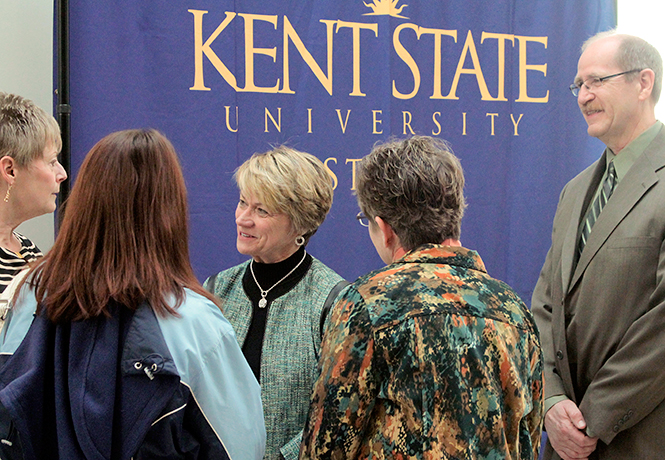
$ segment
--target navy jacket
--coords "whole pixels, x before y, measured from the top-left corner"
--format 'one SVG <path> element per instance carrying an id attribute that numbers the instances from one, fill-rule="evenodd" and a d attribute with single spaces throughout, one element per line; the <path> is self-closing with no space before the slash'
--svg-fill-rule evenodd
<path id="1" fill-rule="evenodd" d="M 35 317 L 20 344 L 12 355 L 0 355 L 0 454 L 3 459 L 190 459 L 230 459 L 229 452 L 223 439 L 212 424 L 192 389 L 191 376 L 184 382 L 178 368 L 177 361 L 184 367 L 191 367 L 182 358 L 175 360 L 162 332 L 163 326 L 148 305 L 143 305 L 135 312 L 115 305 L 110 308 L 113 316 L 57 325 L 42 316 Z M 236 458 L 261 458 L 265 436 L 262 418 L 254 427 L 256 448 L 247 455 L 238 451 Z M 251 414 L 262 409 L 259 402 L 257 407 L 238 407 L 234 410 Z M 258 389 L 251 386 L 238 391 L 255 391 L 258 402 Z M 234 426 L 236 422 L 228 416 L 227 425 Z M 205 340 L 206 330 L 200 330 Z M 244 434 L 239 426 L 239 437 Z"/>

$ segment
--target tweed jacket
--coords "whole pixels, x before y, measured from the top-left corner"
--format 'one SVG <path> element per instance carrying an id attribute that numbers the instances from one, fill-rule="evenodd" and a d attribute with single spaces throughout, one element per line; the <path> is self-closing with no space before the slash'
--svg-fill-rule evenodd
<path id="1" fill-rule="evenodd" d="M 300 444 L 300 434 L 305 422 L 309 400 L 314 380 L 321 339 L 320 321 L 322 308 L 329 293 L 342 278 L 314 257 L 311 266 L 303 278 L 293 289 L 270 303 L 266 326 L 261 359 L 261 390 L 267 436 L 265 460 L 274 460 L 297 457 Z M 213 282 L 206 281 L 205 285 L 211 287 L 211 291 L 221 299 L 224 315 L 233 326 L 239 345 L 243 346 L 252 317 L 252 304 L 243 289 L 242 278 L 249 265 L 249 261 L 216 274 Z"/>
<path id="2" fill-rule="evenodd" d="M 321 374 L 315 384 L 300 459 L 407 459 L 420 460 L 461 459 L 524 460 L 537 458 L 540 444 L 543 404 L 542 356 L 536 327 L 528 309 L 510 287 L 488 275 L 478 254 L 467 249 L 436 245 L 423 245 L 387 267 L 363 276 L 347 289 L 334 307 L 322 345 Z"/>
<path id="3" fill-rule="evenodd" d="M 600 438 L 596 450 L 589 459 L 662 459 L 665 430 L 665 297 L 665 127 L 661 126 L 660 131 L 620 181 L 596 222 L 578 262 L 574 264 L 579 224 L 605 171 L 605 156 L 570 181 L 562 191 L 553 225 L 551 246 L 532 298 L 532 310 L 540 331 L 545 359 L 545 396 L 565 395 L 578 405 L 592 434 Z M 548 443 L 545 459 L 559 458 Z"/>

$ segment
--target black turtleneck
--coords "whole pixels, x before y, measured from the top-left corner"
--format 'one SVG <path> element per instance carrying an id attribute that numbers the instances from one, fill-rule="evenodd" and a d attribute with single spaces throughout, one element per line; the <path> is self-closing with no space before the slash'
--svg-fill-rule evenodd
<path id="1" fill-rule="evenodd" d="M 261 298 L 261 292 L 252 276 L 249 266 L 245 272 L 242 282 L 244 291 L 252 302 L 253 308 L 252 319 L 242 349 L 244 355 L 259 382 L 260 382 L 260 367 L 263 342 L 268 312 L 273 301 L 293 289 L 306 274 L 312 262 L 312 258 L 308 253 L 304 260 L 295 271 L 269 291 L 266 298 L 269 304 L 264 308 L 259 308 L 258 303 Z M 297 265 L 302 260 L 306 250 L 302 246 L 286 260 L 271 264 L 251 262 L 257 281 L 264 290 L 268 289 L 276 283 Z"/>

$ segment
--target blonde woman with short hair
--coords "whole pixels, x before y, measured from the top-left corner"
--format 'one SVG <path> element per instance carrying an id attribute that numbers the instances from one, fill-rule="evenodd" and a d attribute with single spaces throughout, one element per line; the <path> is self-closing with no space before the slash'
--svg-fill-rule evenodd
<path id="1" fill-rule="evenodd" d="M 41 215 L 54 212 L 56 208 L 56 199 L 60 185 L 68 176 L 57 158 L 62 146 L 59 126 L 54 118 L 29 100 L 17 95 L 0 92 L 0 294 L 9 285 L 14 277 L 31 262 L 42 255 L 41 251 L 26 237 L 15 231 L 18 226 L 25 221 Z"/>
<path id="2" fill-rule="evenodd" d="M 312 155 L 282 146 L 265 153 L 254 155 L 239 167 L 234 176 L 240 192 L 239 201 L 235 212 L 237 229 L 237 248 L 240 253 L 250 256 L 250 260 L 212 276 L 204 285 L 221 299 L 224 314 L 234 327 L 238 341 L 248 362 L 261 386 L 267 436 L 265 459 L 297 458 L 300 445 L 300 433 L 305 422 L 325 317 L 324 304 L 329 296 L 333 300 L 338 289 L 344 285 L 342 278 L 331 269 L 306 252 L 305 246 L 325 218 L 332 204 L 333 192 L 331 181 L 322 162 Z"/>

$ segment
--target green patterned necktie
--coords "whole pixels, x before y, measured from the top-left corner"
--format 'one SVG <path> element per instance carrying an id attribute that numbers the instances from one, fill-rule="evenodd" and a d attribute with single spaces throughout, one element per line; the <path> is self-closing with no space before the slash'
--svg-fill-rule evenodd
<path id="1" fill-rule="evenodd" d="M 588 211 L 585 220 L 584 225 L 582 229 L 578 247 L 578 253 L 581 254 L 585 246 L 592 228 L 601 212 L 615 189 L 617 182 L 616 170 L 613 162 L 609 163 L 607 176 L 604 181 L 600 192 L 596 197 Z"/>

